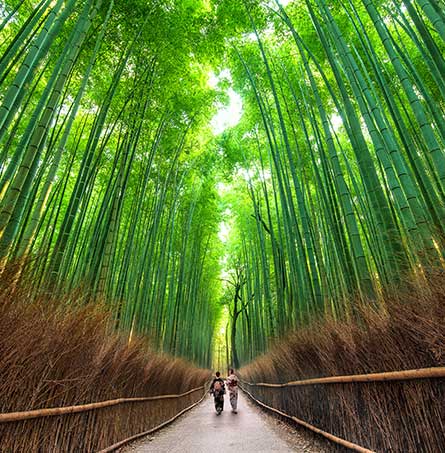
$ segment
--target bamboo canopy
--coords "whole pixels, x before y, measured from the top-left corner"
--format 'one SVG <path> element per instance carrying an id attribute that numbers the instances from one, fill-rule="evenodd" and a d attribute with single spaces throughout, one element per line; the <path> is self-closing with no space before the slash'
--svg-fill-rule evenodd
<path id="1" fill-rule="evenodd" d="M 169 2 L 102 0 L 19 2 L 6 0 L 0 14 L 0 252 L 2 271 L 17 262 L 27 263 L 17 275 L 30 277 L 30 299 L 45 294 L 65 296 L 77 290 L 83 299 L 105 304 L 113 316 L 113 326 L 131 340 L 137 335 L 148 335 L 155 348 L 211 367 L 215 350 L 227 350 L 226 363 L 245 364 L 269 348 L 270 341 L 321 318 L 359 317 L 355 300 L 381 310 L 386 289 L 403 285 L 406 278 L 425 279 L 444 264 L 445 210 L 445 106 L 444 9 L 436 1 L 351 0 L 330 6 L 325 0 L 274 1 L 236 0 Z M 238 113 L 223 110 L 238 102 Z"/>

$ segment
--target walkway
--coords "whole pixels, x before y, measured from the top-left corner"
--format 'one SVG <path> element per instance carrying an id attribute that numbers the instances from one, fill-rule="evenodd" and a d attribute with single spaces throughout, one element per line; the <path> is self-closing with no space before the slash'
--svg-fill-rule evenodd
<path id="1" fill-rule="evenodd" d="M 124 450 L 125 453 L 219 453 L 237 452 L 246 453 L 275 452 L 286 453 L 290 452 L 309 453 L 321 453 L 329 451 L 319 447 L 314 439 L 305 437 L 305 433 L 289 433 L 288 429 L 279 427 L 275 421 L 255 407 L 241 394 L 240 397 L 238 414 L 231 413 L 229 401 L 226 395 L 225 409 L 221 416 L 217 416 L 213 407 L 213 401 L 209 396 L 203 402 L 169 426 L 151 436 L 132 445 Z"/>

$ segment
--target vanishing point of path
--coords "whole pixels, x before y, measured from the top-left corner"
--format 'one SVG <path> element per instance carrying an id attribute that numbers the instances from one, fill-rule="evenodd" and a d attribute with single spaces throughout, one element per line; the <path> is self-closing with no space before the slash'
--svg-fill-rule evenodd
<path id="1" fill-rule="evenodd" d="M 213 399 L 208 397 L 200 404 L 167 427 L 150 436 L 139 441 L 126 448 L 124 453 L 225 453 L 229 452 L 238 453 L 264 453 L 272 452 L 287 453 L 291 452 L 306 453 L 327 453 L 332 450 L 325 443 L 315 438 L 309 433 L 300 429 L 296 430 L 268 415 L 253 405 L 244 395 L 240 393 L 238 414 L 231 413 L 230 406 L 227 396 L 225 401 L 224 412 L 218 417 L 213 409 Z"/>

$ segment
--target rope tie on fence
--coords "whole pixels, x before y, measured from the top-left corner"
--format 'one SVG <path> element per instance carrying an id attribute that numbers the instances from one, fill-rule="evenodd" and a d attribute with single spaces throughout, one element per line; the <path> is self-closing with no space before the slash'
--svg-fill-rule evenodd
<path id="1" fill-rule="evenodd" d="M 175 395 L 162 395 L 147 397 L 121 398 L 86 404 L 52 408 L 46 408 L 34 410 L 18 412 L 4 413 L 0 414 L 0 423 L 19 421 L 43 417 L 71 414 L 84 412 L 127 403 L 134 403 L 158 400 L 167 399 L 180 398 L 197 391 L 206 388 L 206 384 L 197 388 L 192 389 L 184 393 Z"/>

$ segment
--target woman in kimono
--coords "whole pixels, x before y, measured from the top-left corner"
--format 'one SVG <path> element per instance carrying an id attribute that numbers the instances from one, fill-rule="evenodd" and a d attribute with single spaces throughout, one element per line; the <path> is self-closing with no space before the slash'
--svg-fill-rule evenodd
<path id="1" fill-rule="evenodd" d="M 213 380 L 210 387 L 210 393 L 213 394 L 214 399 L 215 409 L 219 416 L 223 410 L 225 389 L 224 382 L 220 376 L 220 372 L 217 371 Z"/>
<path id="2" fill-rule="evenodd" d="M 229 374 L 226 380 L 227 387 L 228 387 L 230 403 L 232 408 L 232 412 L 236 414 L 237 412 L 238 389 L 238 379 L 236 375 L 234 374 L 234 370 L 230 368 L 229 373 Z"/>

